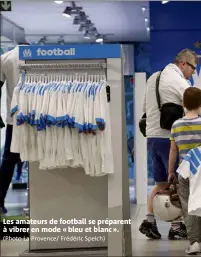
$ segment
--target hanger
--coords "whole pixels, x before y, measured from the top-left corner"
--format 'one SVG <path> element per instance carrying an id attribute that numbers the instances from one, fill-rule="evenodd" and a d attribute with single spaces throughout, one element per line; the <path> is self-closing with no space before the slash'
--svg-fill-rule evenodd
<path id="1" fill-rule="evenodd" d="M 30 82 L 28 82 L 32 84 L 34 81 L 34 74 L 31 74 L 30 77 Z"/>
<path id="2" fill-rule="evenodd" d="M 28 73 L 26 76 L 26 82 L 25 80 L 26 84 L 29 83 L 30 77 L 30 75 Z"/>

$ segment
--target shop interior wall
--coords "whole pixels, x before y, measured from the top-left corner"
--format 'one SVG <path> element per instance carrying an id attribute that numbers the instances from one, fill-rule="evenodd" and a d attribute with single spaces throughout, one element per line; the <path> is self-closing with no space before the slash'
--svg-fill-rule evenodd
<path id="1" fill-rule="evenodd" d="M 132 184 L 133 184 L 134 174 L 134 168 L 132 156 L 132 152 L 134 145 L 134 125 L 133 104 L 133 84 L 134 64 L 134 44 L 132 43 L 128 44 L 122 43 L 122 49 L 123 63 L 124 83 L 124 101 L 125 105 L 126 125 L 127 142 L 128 158 L 127 156 L 128 165 L 129 179 L 131 183 Z"/>
<path id="2" fill-rule="evenodd" d="M 146 73 L 146 77 L 147 79 L 150 77 L 151 73 L 150 59 L 151 51 L 150 46 L 150 42 L 135 42 L 134 45 L 134 65 L 135 71 L 136 73 L 140 72 L 144 72 Z M 147 165 L 148 171 L 147 169 L 148 184 L 153 184 L 153 180 L 152 163 L 150 155 L 148 150 L 147 155 Z M 137 127 L 138 125 L 135 121 L 134 126 L 134 130 L 136 125 Z M 134 79 L 133 86 L 134 88 L 135 86 L 135 81 Z M 134 174 L 134 179 L 135 177 L 135 172 Z M 132 98 L 135 99 L 135 96 Z"/>
<path id="3" fill-rule="evenodd" d="M 135 81 L 134 74 L 126 74 L 128 75 L 124 75 L 125 97 L 126 118 L 127 132 L 128 159 L 128 163 L 129 173 L 130 184 L 133 185 L 133 181 L 135 180 L 135 164 L 134 166 L 135 161 L 132 157 L 132 150 L 134 147 L 134 143 L 135 127 L 138 124 L 135 122 L 134 113 L 135 89 Z M 151 74 L 150 57 L 151 53 L 150 46 L 150 42 L 134 42 L 130 44 L 132 44 L 134 48 L 134 57 L 133 59 L 134 63 L 133 68 L 134 66 L 134 72 L 145 72 L 148 78 Z M 153 175 L 150 156 L 148 151 L 147 159 L 148 165 L 148 170 L 147 174 L 148 178 L 148 183 L 151 184 L 153 183 Z"/>
<path id="4" fill-rule="evenodd" d="M 133 50 L 134 55 L 133 59 L 134 65 L 133 63 L 134 72 L 131 74 L 124 75 L 125 98 L 126 117 L 127 133 L 128 158 L 128 164 L 130 184 L 133 185 L 135 184 L 134 181 L 136 177 L 135 174 L 135 159 L 132 158 L 132 151 L 134 147 L 135 133 L 135 128 L 138 124 L 136 123 L 134 115 L 135 111 L 135 80 L 134 73 L 137 72 L 145 72 L 148 79 L 151 73 L 150 64 L 150 42 L 132 42 Z M 148 183 L 151 184 L 153 183 L 153 177 L 151 165 L 151 160 L 148 152 L 147 158 L 148 166 L 148 170 L 147 174 L 148 178 Z M 132 190 L 131 192 L 131 201 L 132 199 Z"/>
<path id="5" fill-rule="evenodd" d="M 158 1 L 150 2 L 150 13 L 151 29 L 152 27 L 150 38 L 151 36 L 150 46 L 151 52 L 150 56 L 151 72 L 157 71 L 161 69 L 168 63 L 173 61 L 176 54 L 180 51 L 185 48 L 189 48 L 195 51 L 199 54 L 201 54 L 201 17 L 200 13 L 201 7 L 201 2 L 198 1 L 172 2 L 171 1 L 167 4 L 163 5 Z"/>

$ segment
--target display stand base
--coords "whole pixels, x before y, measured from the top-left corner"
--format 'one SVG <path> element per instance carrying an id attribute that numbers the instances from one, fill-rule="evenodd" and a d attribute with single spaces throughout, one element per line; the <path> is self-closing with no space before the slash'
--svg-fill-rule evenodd
<path id="1" fill-rule="evenodd" d="M 12 185 L 12 189 L 15 190 L 22 190 L 27 189 L 27 183 L 17 183 L 13 182 Z"/>
<path id="2" fill-rule="evenodd" d="M 104 257 L 108 256 L 108 252 L 106 248 L 102 248 L 92 249 L 88 248 L 90 249 L 63 249 L 65 250 L 55 249 L 51 250 L 31 251 L 28 250 L 24 252 L 19 255 L 21 257 L 29 257 L 34 256 L 32 257 L 43 256 L 81 256 L 97 256 Z"/>

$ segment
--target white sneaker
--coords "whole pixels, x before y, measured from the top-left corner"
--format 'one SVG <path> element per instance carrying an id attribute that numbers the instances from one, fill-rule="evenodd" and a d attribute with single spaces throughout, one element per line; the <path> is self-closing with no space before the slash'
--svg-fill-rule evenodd
<path id="1" fill-rule="evenodd" d="M 196 242 L 191 245 L 189 247 L 185 252 L 187 254 L 196 254 L 201 252 L 200 244 L 197 242 Z"/>

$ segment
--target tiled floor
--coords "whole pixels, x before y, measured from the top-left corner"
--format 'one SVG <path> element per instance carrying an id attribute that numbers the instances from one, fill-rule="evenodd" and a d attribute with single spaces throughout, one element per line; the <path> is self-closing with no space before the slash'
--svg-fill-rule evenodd
<path id="1" fill-rule="evenodd" d="M 185 256 L 184 252 L 188 245 L 188 241 L 184 240 L 172 241 L 168 241 L 167 237 L 169 230 L 169 224 L 164 222 L 158 221 L 159 232 L 160 231 L 162 235 L 162 240 L 148 240 L 145 236 L 140 233 L 138 229 L 142 220 L 146 214 L 146 206 L 135 205 L 131 205 L 132 231 L 132 240 L 133 256 Z M 27 206 L 27 190 L 9 190 L 6 200 L 6 206 L 8 209 L 8 215 L 18 215 L 22 213 L 23 208 Z M 21 253 L 28 249 L 28 242 L 21 241 L 17 242 L 10 242 L 2 242 L 1 249 L 1 256 L 17 256 Z M 135 194 L 135 191 L 133 187 L 130 187 L 130 194 L 131 202 L 133 202 Z M 148 194 L 152 187 L 150 185 L 148 188 Z"/>
<path id="2" fill-rule="evenodd" d="M 24 208 L 28 205 L 27 204 L 28 195 L 26 190 L 13 190 L 10 188 L 7 194 L 6 201 L 6 207 L 8 210 L 7 216 L 19 215 L 23 209 Z M 133 202 L 135 198 L 135 191 L 134 186 L 130 186 L 130 198 L 131 202 Z M 151 189 L 152 186 L 148 186 L 148 194 Z"/>
<path id="3" fill-rule="evenodd" d="M 162 235 L 162 239 L 160 240 L 150 240 L 140 233 L 138 229 L 140 225 L 146 214 L 146 206 L 142 206 L 137 205 L 133 206 L 132 206 L 131 210 L 132 224 L 132 240 L 133 256 L 185 256 L 185 250 L 188 246 L 188 241 L 186 240 L 181 240 L 169 241 L 167 237 L 169 232 L 170 224 L 165 222 L 159 221 L 157 221 L 159 230 Z"/>
<path id="4" fill-rule="evenodd" d="M 130 185 L 129 189 L 130 195 L 130 199 L 131 203 L 133 203 L 135 199 L 135 189 L 133 185 Z M 153 186 L 154 185 L 148 185 L 147 190 L 148 190 L 147 194 L 149 195 L 151 190 L 152 190 Z"/>
<path id="5" fill-rule="evenodd" d="M 23 213 L 23 208 L 27 207 L 27 201 L 28 197 L 27 194 L 27 190 L 14 190 L 10 189 L 7 194 L 5 205 L 8 210 L 7 216 L 10 216 L 21 215 L 22 211 Z"/>
<path id="6" fill-rule="evenodd" d="M 25 190 L 14 190 L 10 189 L 8 192 L 6 199 L 6 207 L 8 210 L 7 216 L 9 216 L 20 215 L 25 207 L 27 207 L 27 202 L 28 198 L 27 191 Z M 133 186 L 130 186 L 130 199 L 133 204 L 135 197 L 135 190 Z M 152 187 L 153 186 L 148 186 L 148 195 L 150 191 Z"/>
<path id="7" fill-rule="evenodd" d="M 169 229 L 169 225 L 170 224 L 158 221 L 159 230 L 163 236 L 162 240 L 156 240 L 158 241 L 150 240 L 146 239 L 138 230 L 140 224 L 142 220 L 146 214 L 146 206 L 141 206 L 133 205 L 131 206 L 132 228 L 132 238 L 133 256 L 185 256 L 184 252 L 188 245 L 188 241 L 184 240 L 172 241 L 168 241 L 167 237 Z M 2 251 L 1 256 L 17 256 L 24 251 L 28 249 L 28 242 L 18 241 L 20 242 L 2 242 L 1 249 Z"/>

